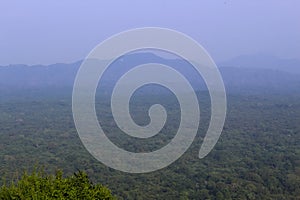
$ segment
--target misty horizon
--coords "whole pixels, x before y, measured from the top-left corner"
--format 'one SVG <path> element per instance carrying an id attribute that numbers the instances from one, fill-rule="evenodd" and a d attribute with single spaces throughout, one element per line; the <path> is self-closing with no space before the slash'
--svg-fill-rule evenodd
<path id="1" fill-rule="evenodd" d="M 241 55 L 265 54 L 285 59 L 300 59 L 300 27 L 298 21 L 300 14 L 298 10 L 300 6 L 299 1 L 248 1 L 244 2 L 234 1 L 212 1 L 206 2 L 200 1 L 178 2 L 171 1 L 157 2 L 142 2 L 134 1 L 130 3 L 113 1 L 105 2 L 76 2 L 71 1 L 57 2 L 46 2 L 40 3 L 34 0 L 18 3 L 16 7 L 14 1 L 2 1 L 0 16 L 1 33 L 0 42 L 0 66 L 12 64 L 41 65 L 47 65 L 55 63 L 71 63 L 85 58 L 95 46 L 112 35 L 129 29 L 141 27 L 163 27 L 177 30 L 192 37 L 205 48 L 216 62 L 221 62 L 229 60 Z"/>

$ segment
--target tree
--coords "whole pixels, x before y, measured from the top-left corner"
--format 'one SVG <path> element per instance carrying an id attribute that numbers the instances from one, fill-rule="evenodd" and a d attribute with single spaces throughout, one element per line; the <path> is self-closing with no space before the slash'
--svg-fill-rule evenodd
<path id="1" fill-rule="evenodd" d="M 89 179 L 85 172 L 79 171 L 72 176 L 64 178 L 62 171 L 57 171 L 55 175 L 47 175 L 42 172 L 37 172 L 35 171 L 30 174 L 25 172 L 24 174 L 15 184 L 13 183 L 8 186 L 4 184 L 0 189 L 0 199 L 31 199 L 35 200 L 40 199 L 72 199 L 87 199 L 110 200 L 115 198 L 111 193 L 109 189 L 100 184 L 93 184 Z"/>

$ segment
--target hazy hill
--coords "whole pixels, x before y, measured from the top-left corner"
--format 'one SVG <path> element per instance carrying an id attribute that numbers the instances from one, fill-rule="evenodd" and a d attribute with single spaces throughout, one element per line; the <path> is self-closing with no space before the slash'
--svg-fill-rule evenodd
<path id="1" fill-rule="evenodd" d="M 228 67 L 252 68 L 255 69 L 270 69 L 287 72 L 300 74 L 300 60 L 294 59 L 283 59 L 273 56 L 269 55 L 257 54 L 255 55 L 242 55 L 234 58 L 227 61 L 218 63 L 219 66 Z"/>
<path id="2" fill-rule="evenodd" d="M 278 91 L 284 91 L 295 92 L 300 91 L 300 65 L 298 60 L 285 60 L 270 56 L 240 56 L 233 60 L 217 64 L 224 79 L 225 86 L 228 92 L 242 91 L 249 92 L 257 91 L 261 92 Z M 12 65 L 0 67 L 0 91 L 12 91 L 15 89 L 37 89 L 50 88 L 54 89 L 65 88 L 71 88 L 80 65 L 81 61 L 75 63 L 67 64 L 60 63 L 46 66 L 40 65 L 31 66 L 23 65 Z M 150 62 L 155 62 L 165 64 L 173 67 L 178 70 L 187 77 L 197 89 L 206 89 L 200 76 L 196 75 L 195 71 L 186 61 L 175 59 L 166 59 L 151 53 L 137 53 L 124 56 L 115 61 L 109 69 L 106 76 L 103 80 L 108 86 L 112 86 L 117 79 L 129 69 L 133 66 Z M 170 81 L 177 81 L 165 77 Z"/>

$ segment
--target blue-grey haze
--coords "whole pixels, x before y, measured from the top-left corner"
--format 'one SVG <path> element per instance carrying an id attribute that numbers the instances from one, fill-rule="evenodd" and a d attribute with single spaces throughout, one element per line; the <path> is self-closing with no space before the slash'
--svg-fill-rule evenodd
<path id="1" fill-rule="evenodd" d="M 300 1 L 294 0 L 253 0 L 249 1 L 241 0 L 204 0 L 179 1 L 175 0 L 158 1 L 140 1 L 136 0 L 128 1 L 118 1 L 114 0 L 106 1 L 91 0 L 87 1 L 72 0 L 56 1 L 47 0 L 43 1 L 33 0 L 20 1 L 14 0 L 1 0 L 0 7 L 0 65 L 17 64 L 48 64 L 60 62 L 67 63 L 74 62 L 83 58 L 100 42 L 112 35 L 128 29 L 149 26 L 156 26 L 174 29 L 190 35 L 207 49 L 215 61 L 225 61 L 240 55 L 264 53 L 282 58 L 293 58 L 300 59 Z"/>

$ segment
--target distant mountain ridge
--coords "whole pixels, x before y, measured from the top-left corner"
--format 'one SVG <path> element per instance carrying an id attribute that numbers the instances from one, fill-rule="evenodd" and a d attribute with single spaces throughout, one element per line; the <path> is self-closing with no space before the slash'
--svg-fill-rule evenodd
<path id="1" fill-rule="evenodd" d="M 260 69 L 270 69 L 274 70 L 300 74 L 300 60 L 294 59 L 284 59 L 280 58 L 270 55 L 257 54 L 255 55 L 242 55 L 234 58 L 227 61 L 221 62 L 218 63 L 219 66 L 226 67 L 234 67 Z"/>
<path id="2" fill-rule="evenodd" d="M 294 60 L 279 59 L 271 56 L 264 58 L 260 56 L 241 56 L 226 62 L 223 62 L 218 64 L 227 91 L 231 92 L 238 91 L 256 91 L 267 92 L 271 90 L 285 91 L 300 92 L 300 61 Z M 0 67 L 0 91 L 19 89 L 72 88 L 76 75 L 82 61 L 69 64 L 60 63 L 46 66 L 42 65 L 29 66 L 25 65 L 12 65 Z M 106 83 L 110 84 L 118 78 L 122 73 L 136 65 L 151 62 L 155 62 L 165 64 L 180 70 L 200 91 L 205 89 L 204 83 L 200 76 L 195 74 L 195 70 L 191 70 L 186 61 L 175 59 L 167 59 L 151 53 L 139 53 L 126 55 L 122 57 L 113 64 L 110 75 L 105 78 Z"/>
<path id="3" fill-rule="evenodd" d="M 72 86 L 74 81 L 74 77 L 75 77 L 81 63 L 80 61 L 74 63 L 68 64 L 61 63 L 49 65 L 48 66 L 42 65 L 36 65 L 32 66 L 24 65 L 12 65 L 0 67 L 0 87 L 5 87 L 28 88 L 34 88 L 53 87 Z"/>

